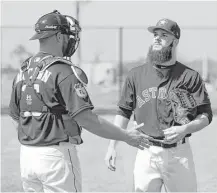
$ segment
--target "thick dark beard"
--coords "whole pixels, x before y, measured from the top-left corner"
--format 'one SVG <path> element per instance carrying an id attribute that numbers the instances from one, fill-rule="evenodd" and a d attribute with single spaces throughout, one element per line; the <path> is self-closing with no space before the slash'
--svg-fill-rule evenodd
<path id="1" fill-rule="evenodd" d="M 153 46 L 150 46 L 147 56 L 147 61 L 154 65 L 162 65 L 162 63 L 164 63 L 172 59 L 172 45 L 167 46 L 169 47 L 165 47 L 160 50 L 153 50 Z"/>

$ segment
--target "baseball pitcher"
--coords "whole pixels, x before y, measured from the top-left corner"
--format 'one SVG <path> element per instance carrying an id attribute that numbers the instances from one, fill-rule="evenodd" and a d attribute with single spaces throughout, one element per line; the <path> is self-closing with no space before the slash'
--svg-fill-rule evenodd
<path id="1" fill-rule="evenodd" d="M 118 105 L 119 109 L 115 119 L 115 124 L 125 129 L 133 112 L 137 124 L 145 123 L 140 131 L 148 136 L 149 146 L 143 150 L 138 150 L 135 162 L 134 173 L 134 191 L 160 192 L 163 184 L 166 191 L 173 192 L 195 192 L 197 188 L 195 169 L 191 148 L 189 142 L 189 138 L 192 134 L 206 127 L 212 120 L 212 114 L 210 100 L 203 81 L 199 73 L 176 60 L 176 50 L 180 37 L 180 29 L 177 23 L 169 19 L 161 19 L 156 25 L 147 28 L 154 36 L 152 44 L 147 55 L 146 63 L 140 66 L 133 68 L 128 74 L 122 91 L 122 95 Z M 110 170 L 115 171 L 115 154 L 116 141 L 112 140 L 109 145 L 107 155 L 106 153 L 105 161 Z"/>

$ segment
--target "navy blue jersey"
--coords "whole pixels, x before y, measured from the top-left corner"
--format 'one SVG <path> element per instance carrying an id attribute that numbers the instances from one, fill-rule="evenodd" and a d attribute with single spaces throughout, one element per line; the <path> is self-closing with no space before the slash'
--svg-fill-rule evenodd
<path id="1" fill-rule="evenodd" d="M 79 136 L 79 127 L 72 117 L 76 116 L 80 112 L 86 109 L 93 109 L 93 105 L 85 88 L 75 75 L 70 65 L 61 63 L 55 63 L 45 70 L 44 73 L 39 73 L 33 85 L 35 91 L 39 98 L 50 111 L 48 112 L 43 112 L 35 116 L 27 116 L 28 112 L 23 109 L 23 104 L 34 104 L 34 97 L 30 95 L 22 95 L 25 91 L 26 87 L 24 83 L 28 75 L 30 78 L 35 70 L 35 65 L 40 58 L 44 56 L 43 54 L 38 54 L 32 58 L 27 74 L 23 74 L 20 72 L 14 79 L 10 105 L 10 113 L 11 117 L 19 122 L 18 129 L 18 136 L 19 140 L 22 144 L 42 146 L 47 145 L 57 144 L 62 141 L 67 141 L 69 137 L 67 131 Z M 37 103 L 31 110 L 37 114 Z"/>
<path id="2" fill-rule="evenodd" d="M 129 72 L 124 85 L 120 101 L 119 100 L 118 106 L 127 110 L 134 111 L 136 120 L 138 124 L 142 123 L 146 124 L 140 129 L 145 133 L 149 135 L 158 137 L 163 135 L 162 129 L 163 130 L 172 126 L 176 124 L 174 120 L 172 108 L 169 102 L 168 98 L 168 94 L 172 89 L 178 88 L 186 90 L 191 93 L 195 101 L 197 106 L 207 104 L 211 104 L 205 86 L 199 73 L 188 67 L 178 62 L 174 63 L 176 64 L 166 68 L 158 68 L 148 63 L 134 68 Z"/>

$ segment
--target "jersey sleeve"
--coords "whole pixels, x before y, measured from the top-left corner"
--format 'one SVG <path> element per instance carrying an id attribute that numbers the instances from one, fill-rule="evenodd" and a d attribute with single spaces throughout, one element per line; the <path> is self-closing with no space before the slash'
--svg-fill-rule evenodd
<path id="1" fill-rule="evenodd" d="M 17 89 L 18 89 L 16 85 L 15 86 L 16 76 L 13 82 L 11 95 L 9 107 L 9 115 L 16 121 L 20 120 L 19 119 L 20 114 L 19 109 L 19 104 L 18 93 Z"/>
<path id="2" fill-rule="evenodd" d="M 192 79 L 192 81 L 190 91 L 192 94 L 195 101 L 198 107 L 199 106 L 205 104 L 210 104 L 210 99 L 206 88 L 205 85 L 204 80 L 203 82 L 202 78 L 198 72 L 195 77 L 195 78 Z"/>
<path id="3" fill-rule="evenodd" d="M 210 104 L 203 104 L 205 105 L 201 105 L 197 107 L 198 116 L 200 114 L 206 115 L 204 116 L 208 116 L 207 117 L 209 121 L 209 125 L 212 121 L 213 115 L 212 111 L 211 106 Z"/>
<path id="4" fill-rule="evenodd" d="M 135 109 L 135 101 L 136 101 L 134 92 L 135 90 L 134 85 L 133 78 L 131 73 L 129 73 L 125 80 L 122 90 L 120 99 L 118 103 L 118 106 L 125 109 L 132 111 Z"/>
<path id="5" fill-rule="evenodd" d="M 91 111 L 94 107 L 89 97 L 88 93 L 86 89 L 79 81 L 75 76 L 74 74 L 70 74 L 72 75 L 68 75 L 64 80 L 62 80 L 59 84 L 60 91 L 66 106 L 66 109 L 69 113 L 72 118 L 80 112 L 86 109 L 91 109 Z"/>

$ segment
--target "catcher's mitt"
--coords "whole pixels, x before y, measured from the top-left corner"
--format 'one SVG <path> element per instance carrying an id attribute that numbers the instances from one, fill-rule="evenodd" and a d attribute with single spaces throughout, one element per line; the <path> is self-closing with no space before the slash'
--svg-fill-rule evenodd
<path id="1" fill-rule="evenodd" d="M 186 124 L 193 120 L 195 117 L 196 119 L 197 112 L 197 108 L 196 103 L 192 95 L 186 90 L 177 88 L 178 89 L 174 89 L 169 93 L 169 97 L 171 104 L 172 108 L 175 122 L 176 122 L 182 125 Z"/>

